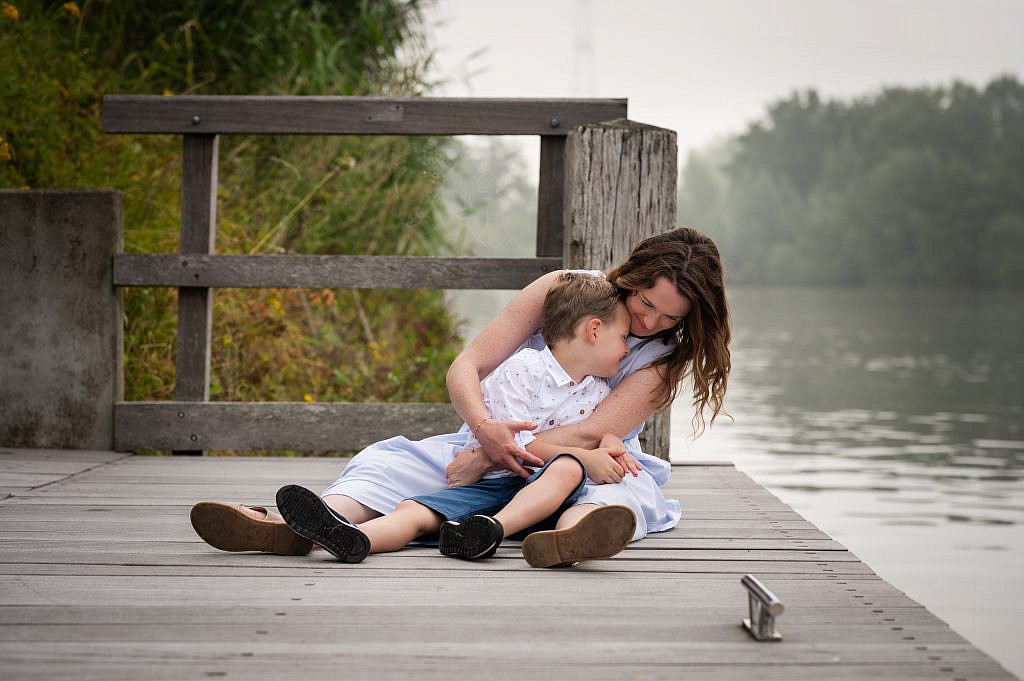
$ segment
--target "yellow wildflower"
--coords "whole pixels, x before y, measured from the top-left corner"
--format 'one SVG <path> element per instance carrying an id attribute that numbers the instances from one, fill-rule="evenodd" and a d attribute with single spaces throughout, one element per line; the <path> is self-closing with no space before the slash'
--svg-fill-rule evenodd
<path id="1" fill-rule="evenodd" d="M 10 147 L 4 137 L 0 135 L 0 162 L 12 160 L 12 155 Z"/>
<path id="2" fill-rule="evenodd" d="M 172 90 L 166 89 L 162 92 L 163 96 L 172 96 L 173 94 Z"/>
<path id="3" fill-rule="evenodd" d="M 382 343 L 374 341 L 367 344 L 368 349 L 370 350 L 373 361 L 380 363 L 385 359 L 382 346 Z"/>
<path id="4" fill-rule="evenodd" d="M 70 2 L 66 2 L 61 6 L 77 20 L 81 20 L 81 11 L 76 2 L 71 1 Z"/>
<path id="5" fill-rule="evenodd" d="M 16 7 L 9 3 L 4 3 L 0 8 L 5 18 L 12 22 L 17 22 L 19 19 L 19 13 Z"/>
<path id="6" fill-rule="evenodd" d="M 315 398 L 309 394 L 307 393 L 303 395 L 303 399 L 305 402 L 310 403 L 315 402 Z"/>

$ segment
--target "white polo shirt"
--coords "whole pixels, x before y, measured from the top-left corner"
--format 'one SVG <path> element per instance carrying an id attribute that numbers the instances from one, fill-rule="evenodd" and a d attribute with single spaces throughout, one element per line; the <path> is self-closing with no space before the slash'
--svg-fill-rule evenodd
<path id="1" fill-rule="evenodd" d="M 522 348 L 500 365 L 483 381 L 482 388 L 485 406 L 493 419 L 507 421 L 524 421 L 534 423 L 538 426 L 534 431 L 519 431 L 516 435 L 516 443 L 523 448 L 535 439 L 534 433 L 584 421 L 611 391 L 606 379 L 587 376 L 577 383 L 556 360 L 547 346 L 541 350 Z M 516 475 L 509 470 L 488 472 L 487 478 Z M 479 443 L 470 432 L 466 449 L 478 447 Z"/>

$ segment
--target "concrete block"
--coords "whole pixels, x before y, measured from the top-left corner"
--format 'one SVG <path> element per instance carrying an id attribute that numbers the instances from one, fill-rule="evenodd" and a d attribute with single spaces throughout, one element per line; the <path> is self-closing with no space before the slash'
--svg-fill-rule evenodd
<path id="1" fill-rule="evenodd" d="M 112 284 L 112 256 L 122 250 L 123 214 L 120 192 L 105 190 L 0 190 L 0 446 L 12 447 L 108 450 L 113 448 L 113 402 L 123 399 L 122 316 L 120 296 Z"/>

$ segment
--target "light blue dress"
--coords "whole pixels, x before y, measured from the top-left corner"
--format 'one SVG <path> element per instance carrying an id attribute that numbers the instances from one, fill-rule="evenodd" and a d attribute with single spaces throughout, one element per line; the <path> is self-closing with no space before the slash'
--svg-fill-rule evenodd
<path id="1" fill-rule="evenodd" d="M 445 471 L 457 452 L 464 449 L 471 435 L 467 424 L 457 432 L 415 441 L 399 436 L 370 445 L 352 459 L 335 482 L 328 486 L 320 496 L 345 495 L 381 513 L 390 513 L 403 500 L 415 496 L 431 494 L 448 487 Z M 623 439 L 628 451 L 644 469 L 637 478 L 627 474 L 622 482 L 613 484 L 595 484 L 588 479 L 584 490 L 574 503 L 604 505 L 620 504 L 630 507 L 638 518 L 633 540 L 642 539 L 647 533 L 669 530 L 677 524 L 681 515 L 679 501 L 665 499 L 660 489 L 668 480 L 671 468 L 668 462 L 642 452 L 637 437 L 643 428 L 643 424 Z M 630 351 L 620 364 L 619 373 L 608 382 L 613 389 L 622 379 L 647 366 L 673 348 L 659 340 L 646 340 L 630 336 L 627 341 Z M 538 330 L 521 346 L 541 350 L 546 346 Z"/>

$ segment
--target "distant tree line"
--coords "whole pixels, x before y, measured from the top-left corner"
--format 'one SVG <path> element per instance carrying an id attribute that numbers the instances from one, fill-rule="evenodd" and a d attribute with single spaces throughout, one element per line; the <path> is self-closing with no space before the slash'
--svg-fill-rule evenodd
<path id="1" fill-rule="evenodd" d="M 764 119 L 749 126 L 744 133 L 704 153 L 691 154 L 684 168 L 680 182 L 679 222 L 699 226 L 712 235 L 723 249 L 732 283 L 781 284 L 982 287 L 1024 287 L 1024 86 L 1013 77 L 1000 77 L 981 89 L 959 82 L 944 87 L 892 88 L 849 102 L 822 99 L 813 89 L 770 105 Z"/>

